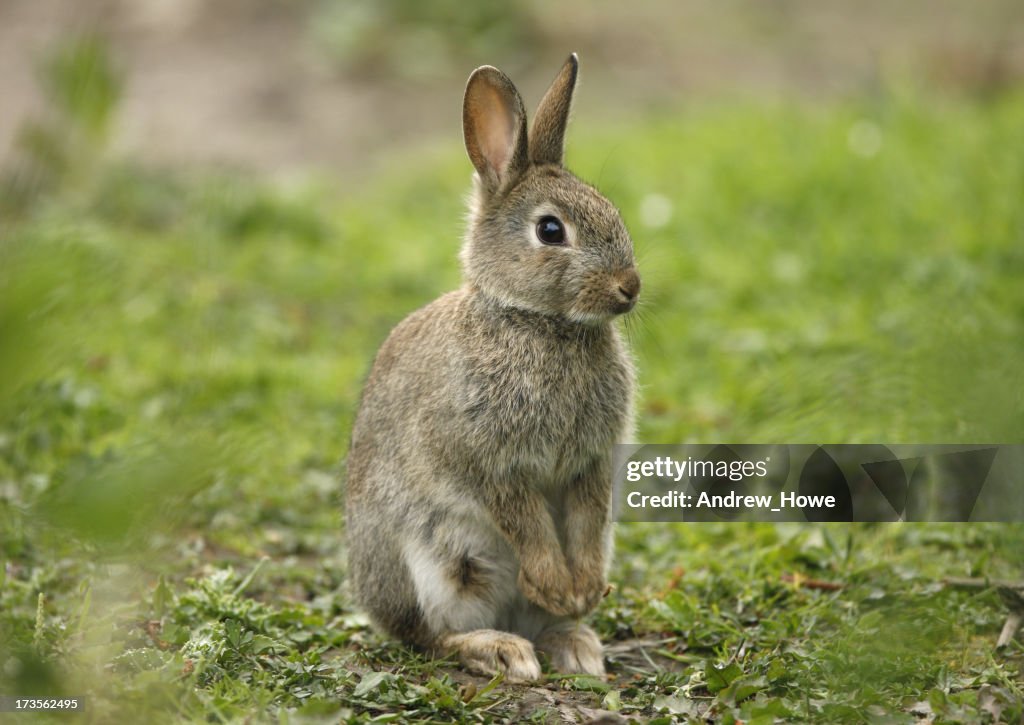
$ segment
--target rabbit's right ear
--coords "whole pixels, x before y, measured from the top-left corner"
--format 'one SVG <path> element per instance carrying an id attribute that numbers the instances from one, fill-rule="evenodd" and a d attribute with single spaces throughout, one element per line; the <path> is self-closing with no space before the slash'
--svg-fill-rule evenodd
<path id="1" fill-rule="evenodd" d="M 522 100 L 513 83 L 499 70 L 490 66 L 483 66 L 472 72 L 466 87 L 463 110 L 463 126 L 466 149 L 486 192 L 491 194 L 515 181 L 525 170 L 528 164 L 526 118 Z"/>

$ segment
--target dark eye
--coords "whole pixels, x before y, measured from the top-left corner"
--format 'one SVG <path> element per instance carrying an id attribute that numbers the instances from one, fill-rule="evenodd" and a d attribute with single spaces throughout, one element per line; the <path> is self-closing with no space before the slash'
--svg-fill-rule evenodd
<path id="1" fill-rule="evenodd" d="M 536 233 L 538 238 L 543 244 L 550 245 L 561 245 L 565 243 L 565 230 L 561 221 L 555 217 L 551 216 L 545 216 L 537 222 Z"/>

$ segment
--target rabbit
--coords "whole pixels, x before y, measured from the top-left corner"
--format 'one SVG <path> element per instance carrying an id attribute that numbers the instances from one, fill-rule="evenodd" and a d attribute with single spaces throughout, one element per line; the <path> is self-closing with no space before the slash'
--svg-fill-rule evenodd
<path id="1" fill-rule="evenodd" d="M 641 288 L 631 239 L 617 209 L 604 196 L 563 168 L 563 142 L 578 70 L 577 55 L 570 56 L 541 101 L 529 133 L 521 95 L 506 75 L 492 66 L 481 66 L 469 76 L 463 103 L 463 140 L 476 173 L 468 226 L 461 252 L 464 284 L 399 322 L 380 348 L 364 387 L 354 422 L 347 464 L 346 523 L 352 594 L 379 629 L 437 657 L 456 654 L 465 668 L 485 676 L 500 673 L 510 682 L 531 682 L 540 678 L 539 650 L 558 672 L 604 675 L 602 646 L 594 630 L 579 621 L 603 599 L 611 550 L 612 446 L 632 432 L 635 375 L 633 361 L 612 320 L 634 308 Z"/>

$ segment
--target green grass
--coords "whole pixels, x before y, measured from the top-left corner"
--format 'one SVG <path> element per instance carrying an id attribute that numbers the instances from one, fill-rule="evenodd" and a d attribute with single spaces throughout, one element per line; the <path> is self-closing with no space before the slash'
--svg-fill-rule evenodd
<path id="1" fill-rule="evenodd" d="M 373 633 L 347 598 L 340 481 L 356 396 L 377 346 L 401 317 L 459 283 L 456 263 L 470 166 L 453 142 L 435 156 L 405 159 L 345 196 L 316 181 L 284 188 L 211 172 L 153 169 L 72 153 L 74 174 L 52 166 L 0 225 L 0 629 L 0 693 L 87 695 L 87 721 L 321 721 L 558 719 L 562 708 L 603 708 L 641 717 L 758 721 L 913 722 L 928 711 L 935 722 L 1012 721 L 1023 716 L 1020 641 L 997 654 L 992 647 L 1006 613 L 994 591 L 943 587 L 947 575 L 1021 579 L 1024 531 L 1020 525 L 632 525 L 619 528 L 613 592 L 592 618 L 610 649 L 610 680 L 550 677 L 544 694 L 466 676 L 449 662 L 430 662 Z M 671 110 L 635 125 L 592 131 L 581 118 L 570 141 L 569 164 L 619 204 L 635 239 L 644 279 L 643 307 L 628 328 L 640 369 L 639 439 L 649 442 L 1024 442 L 1024 145 L 1024 94 L 986 101 L 894 90 L 863 101 L 804 107 L 729 103 Z M 801 577 L 843 586 L 833 590 L 801 586 Z"/>

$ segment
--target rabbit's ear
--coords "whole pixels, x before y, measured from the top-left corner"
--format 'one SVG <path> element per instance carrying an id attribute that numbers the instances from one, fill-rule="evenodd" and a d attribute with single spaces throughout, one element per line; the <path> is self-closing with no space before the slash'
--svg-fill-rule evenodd
<path id="1" fill-rule="evenodd" d="M 474 71 L 468 80 L 463 107 L 463 129 L 467 152 L 486 190 L 491 194 L 519 177 L 528 165 L 525 108 L 517 89 L 505 74 L 492 66 L 482 66 Z"/>
<path id="2" fill-rule="evenodd" d="M 576 83 L 578 71 L 578 58 L 574 52 L 567 60 L 540 103 L 531 128 L 529 143 L 529 159 L 536 164 L 562 164 L 564 150 L 564 138 L 568 121 L 573 93 Z"/>

